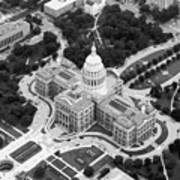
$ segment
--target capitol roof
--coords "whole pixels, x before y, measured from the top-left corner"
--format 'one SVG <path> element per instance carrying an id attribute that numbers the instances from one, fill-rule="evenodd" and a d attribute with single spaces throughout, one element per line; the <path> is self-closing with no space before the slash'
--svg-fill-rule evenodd
<path id="1" fill-rule="evenodd" d="M 95 45 L 93 43 L 92 49 L 91 47 L 91 52 L 87 57 L 85 61 L 83 69 L 85 69 L 90 72 L 98 71 L 98 69 L 100 69 L 104 68 L 104 65 L 103 65 L 101 57 L 97 54 Z"/>
<path id="2" fill-rule="evenodd" d="M 77 90 L 79 91 L 75 90 L 68 90 L 63 93 L 58 95 L 58 96 L 55 97 L 57 102 L 58 101 L 62 103 L 60 104 L 64 104 L 66 106 L 71 107 L 71 109 L 78 112 L 88 107 L 93 104 L 91 100 L 88 95 L 89 94 L 87 94 L 83 92 L 79 89 Z"/>

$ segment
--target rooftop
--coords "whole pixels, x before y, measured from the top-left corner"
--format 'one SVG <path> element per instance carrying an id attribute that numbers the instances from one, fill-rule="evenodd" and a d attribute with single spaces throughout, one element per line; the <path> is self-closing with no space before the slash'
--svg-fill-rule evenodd
<path id="1" fill-rule="evenodd" d="M 110 101 L 109 105 L 110 105 L 115 108 L 121 112 L 125 112 L 129 106 L 130 105 L 128 105 L 119 99 L 115 99 L 111 101 Z"/>
<path id="2" fill-rule="evenodd" d="M 18 29 L 22 26 L 27 25 L 25 26 L 29 25 L 25 22 L 23 21 L 15 21 L 17 22 L 6 23 L 0 26 L 0 36 L 4 36 L 3 35 Z"/>
<path id="3" fill-rule="evenodd" d="M 52 0 L 48 2 L 44 5 L 52 9 L 57 10 L 58 10 L 66 6 L 75 2 L 77 0 Z"/>
<path id="4" fill-rule="evenodd" d="M 93 103 L 86 93 L 80 90 L 81 89 L 77 89 L 75 90 L 68 90 L 65 92 L 61 94 L 60 94 L 55 98 L 56 100 L 57 101 L 66 106 L 71 108 L 73 110 L 78 112 L 85 109 L 86 108 L 93 104 Z"/>
<path id="5" fill-rule="evenodd" d="M 110 97 L 105 99 L 101 102 L 100 106 L 103 110 L 104 108 L 106 112 L 110 113 L 113 117 L 117 119 L 116 123 L 128 129 L 136 125 L 138 126 L 142 124 L 144 120 L 148 118 L 148 116 L 149 115 L 145 114 L 134 106 L 133 102 L 127 100 L 130 100 L 125 98 L 119 95 L 113 95 Z"/>

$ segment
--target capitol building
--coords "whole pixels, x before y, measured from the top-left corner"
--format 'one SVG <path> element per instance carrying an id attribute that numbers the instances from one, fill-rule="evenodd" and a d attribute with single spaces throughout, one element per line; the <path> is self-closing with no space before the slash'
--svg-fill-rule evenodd
<path id="1" fill-rule="evenodd" d="M 101 57 L 97 54 L 95 45 L 93 43 L 91 50 L 91 52 L 86 59 L 82 69 L 80 70 L 75 69 L 61 65 L 57 67 L 40 69 L 36 74 L 36 90 L 39 95 L 44 97 L 48 97 L 54 100 L 56 112 L 55 113 L 54 122 L 59 126 L 64 128 L 69 132 L 84 132 L 96 122 L 112 133 L 112 139 L 122 146 L 129 147 L 138 142 L 142 142 L 152 136 L 156 121 L 155 116 L 156 112 L 150 104 L 142 101 L 136 102 L 129 96 L 123 93 L 123 82 L 117 75 L 116 71 L 104 67 Z"/>

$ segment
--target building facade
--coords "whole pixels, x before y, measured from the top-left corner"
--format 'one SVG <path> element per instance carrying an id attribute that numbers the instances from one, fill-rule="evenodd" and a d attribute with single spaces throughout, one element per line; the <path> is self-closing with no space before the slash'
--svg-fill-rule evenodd
<path id="1" fill-rule="evenodd" d="M 129 99 L 122 98 L 122 96 L 120 95 L 115 94 L 105 99 L 100 103 L 97 105 L 96 112 L 96 120 L 106 129 L 113 133 L 113 139 L 120 144 L 124 146 L 131 146 L 137 142 L 141 142 L 147 139 L 152 135 L 156 120 L 155 116 L 155 112 L 151 105 L 147 104 L 142 107 L 146 109 L 151 109 L 147 111 L 148 110 L 142 111 L 143 110 L 137 108 L 133 103 L 129 101 Z"/>
<path id="2" fill-rule="evenodd" d="M 55 121 L 56 121 L 58 125 L 60 125 L 66 129 L 70 132 L 81 132 L 87 129 L 94 121 L 94 104 L 91 100 L 86 93 L 83 92 L 76 89 L 73 90 L 68 90 L 65 92 L 55 97 L 55 104 L 56 110 Z"/>
<path id="3" fill-rule="evenodd" d="M 40 69 L 36 74 L 36 78 L 35 76 L 36 82 L 35 88 L 39 95 L 40 95 L 44 97 L 48 97 L 53 98 L 60 93 L 67 89 L 71 89 L 73 87 L 77 86 L 80 82 L 80 77 L 76 72 L 71 70 L 72 69 L 62 67 L 58 66 L 60 67 L 49 69 L 50 68 Z"/>
<path id="4" fill-rule="evenodd" d="M 54 18 L 56 18 L 72 10 L 83 6 L 84 2 L 84 0 L 52 0 L 44 4 L 44 12 Z"/>
<path id="5" fill-rule="evenodd" d="M 11 46 L 22 39 L 30 33 L 30 27 L 29 23 L 22 21 L 18 21 L 14 22 L 8 23 L 1 25 L 0 30 L 0 50 L 2 50 L 10 46 Z"/>
<path id="6" fill-rule="evenodd" d="M 86 0 L 84 6 L 84 8 L 85 12 L 94 16 L 97 15 L 106 4 L 105 2 L 107 1 L 103 0 Z"/>
<path id="7" fill-rule="evenodd" d="M 95 46 L 93 45 L 91 50 L 91 54 L 87 57 L 83 67 L 82 70 L 82 83 L 84 91 L 86 91 L 92 94 L 97 94 L 102 95 L 100 94 L 105 94 L 107 93 L 106 82 L 106 69 L 105 69 L 101 59 L 99 55 L 97 55 Z"/>
<path id="8" fill-rule="evenodd" d="M 138 104 L 133 102 L 131 98 L 123 92 L 123 82 L 115 72 L 105 69 L 100 56 L 97 55 L 95 46 L 92 46 L 91 53 L 86 59 L 83 67 L 81 71 L 77 71 L 68 68 L 58 67 L 55 69 L 45 69 L 39 70 L 36 75 L 36 90 L 41 96 L 54 97 L 56 113 L 55 114 L 55 123 L 56 123 L 64 128 L 69 132 L 80 132 L 85 130 L 95 122 L 96 122 L 112 133 L 113 139 L 119 144 L 126 147 L 134 145 L 134 144 L 145 140 L 152 136 L 156 121 L 155 116 L 156 112 L 149 103 L 141 101 Z"/>

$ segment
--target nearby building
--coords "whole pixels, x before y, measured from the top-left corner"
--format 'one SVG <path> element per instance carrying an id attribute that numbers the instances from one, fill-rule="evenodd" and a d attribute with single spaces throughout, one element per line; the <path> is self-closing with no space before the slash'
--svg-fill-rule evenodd
<path id="1" fill-rule="evenodd" d="M 85 3 L 84 8 L 86 13 L 88 13 L 94 16 L 95 15 L 97 15 L 105 5 L 105 2 L 107 1 L 103 0 L 86 0 Z"/>
<path id="2" fill-rule="evenodd" d="M 50 1 L 46 3 L 45 2 L 44 8 L 44 12 L 53 17 L 56 18 L 76 8 L 78 8 L 82 6 L 83 6 L 84 2 L 84 0 L 52 0 Z"/>
<path id="3" fill-rule="evenodd" d="M 87 94 L 78 89 L 74 89 L 72 90 L 68 90 L 65 92 L 55 97 L 56 116 L 55 119 L 57 123 L 58 124 L 69 130 L 69 132 L 80 132 L 87 129 L 94 121 L 94 104 L 88 96 Z"/>
<path id="4" fill-rule="evenodd" d="M 155 115 L 156 112 L 151 105 L 146 102 L 140 101 L 139 103 L 135 103 L 130 97 L 123 92 L 123 83 L 114 69 L 105 69 L 100 56 L 96 52 L 95 46 L 93 46 L 91 50 L 91 54 L 87 57 L 81 72 L 69 68 L 59 67 L 52 69 L 48 69 L 46 68 L 39 71 L 36 75 L 36 90 L 40 95 L 45 96 L 55 97 L 55 108 L 56 106 L 55 122 L 64 127 L 70 132 L 79 132 L 85 130 L 96 121 L 102 125 L 106 129 L 112 132 L 114 140 L 121 145 L 126 146 L 131 146 L 134 144 L 145 140 L 151 136 L 156 122 Z"/>
<path id="5" fill-rule="evenodd" d="M 12 45 L 22 39 L 30 33 L 30 27 L 29 23 L 22 21 L 15 21 L 17 22 L 5 23 L 7 24 L 2 24 L 0 28 L 0 50 L 7 48 L 7 47 Z"/>
<path id="6" fill-rule="evenodd" d="M 50 69 L 49 68 L 41 69 L 36 73 L 36 87 L 35 85 L 36 90 L 41 96 L 50 97 L 52 98 L 62 92 L 67 89 L 69 89 L 79 84 L 80 82 L 80 75 L 74 71 L 73 71 L 70 69 L 65 68 L 61 66 L 61 67 Z"/>
<path id="7" fill-rule="evenodd" d="M 147 0 L 147 3 L 152 5 L 156 5 L 155 6 L 159 7 L 160 10 L 165 9 L 166 9 L 170 6 L 174 4 L 175 0 Z"/>
<path id="8" fill-rule="evenodd" d="M 127 98 L 126 98 L 116 94 L 103 100 L 102 102 L 97 105 L 96 112 L 96 118 L 99 123 L 106 129 L 113 133 L 113 137 L 115 141 L 124 146 L 130 146 L 136 143 L 137 142 L 141 142 L 145 140 L 151 136 L 155 125 L 156 120 L 155 117 L 155 111 L 151 108 L 149 107 L 153 107 L 149 105 L 141 106 L 144 108 L 139 109 L 136 107 L 134 103 Z"/>

